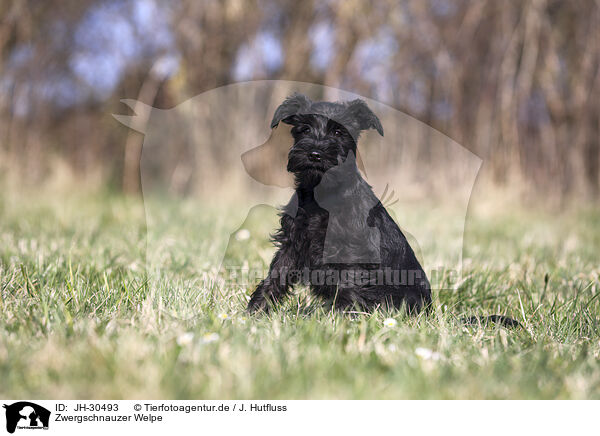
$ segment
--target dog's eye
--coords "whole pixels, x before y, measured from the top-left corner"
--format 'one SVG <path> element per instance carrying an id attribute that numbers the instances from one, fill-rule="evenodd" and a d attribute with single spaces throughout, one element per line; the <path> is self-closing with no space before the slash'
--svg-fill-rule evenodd
<path id="1" fill-rule="evenodd" d="M 309 133 L 310 129 L 308 126 L 303 126 L 298 129 L 299 133 L 304 134 L 305 134 Z"/>
<path id="2" fill-rule="evenodd" d="M 333 133 L 334 133 L 334 136 L 338 136 L 338 137 L 343 135 L 343 133 L 341 129 L 335 129 Z"/>

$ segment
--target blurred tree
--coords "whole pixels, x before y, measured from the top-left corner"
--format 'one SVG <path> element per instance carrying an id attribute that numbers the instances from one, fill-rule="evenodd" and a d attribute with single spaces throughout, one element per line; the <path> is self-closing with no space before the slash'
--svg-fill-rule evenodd
<path id="1" fill-rule="evenodd" d="M 184 0 L 68 0 L 64 1 L 0 0 L 0 168 L 5 177 L 17 176 L 36 183 L 51 175 L 59 161 L 65 162 L 78 178 L 97 178 L 132 192 L 138 190 L 141 136 L 114 123 L 109 113 L 124 111 L 119 98 L 133 98 L 157 107 L 171 107 L 196 94 L 240 80 L 281 79 L 319 83 L 352 91 L 394 106 L 437 128 L 490 162 L 497 184 L 520 183 L 564 197 L 576 193 L 600 198 L 600 34 L 600 5 L 597 0 L 566 2 L 558 0 L 492 1 L 444 0 L 323 1 L 225 0 L 221 2 Z M 418 160 L 444 159 L 430 154 L 425 138 Z"/>

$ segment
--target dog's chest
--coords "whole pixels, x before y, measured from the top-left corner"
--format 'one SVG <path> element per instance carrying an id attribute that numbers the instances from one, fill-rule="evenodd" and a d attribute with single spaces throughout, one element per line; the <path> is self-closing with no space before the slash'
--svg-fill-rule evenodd
<path id="1" fill-rule="evenodd" d="M 316 206 L 309 205 L 308 207 L 299 207 L 290 230 L 290 238 L 293 242 L 297 257 L 306 266 L 313 266 L 322 264 L 322 256 L 328 222 L 328 212 Z"/>

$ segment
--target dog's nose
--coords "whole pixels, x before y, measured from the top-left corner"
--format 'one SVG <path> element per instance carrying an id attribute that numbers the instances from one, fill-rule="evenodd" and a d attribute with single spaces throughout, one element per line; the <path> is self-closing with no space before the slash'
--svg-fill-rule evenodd
<path id="1" fill-rule="evenodd" d="M 313 151 L 309 153 L 308 158 L 310 161 L 315 162 L 320 162 L 321 160 L 321 156 L 319 152 Z"/>

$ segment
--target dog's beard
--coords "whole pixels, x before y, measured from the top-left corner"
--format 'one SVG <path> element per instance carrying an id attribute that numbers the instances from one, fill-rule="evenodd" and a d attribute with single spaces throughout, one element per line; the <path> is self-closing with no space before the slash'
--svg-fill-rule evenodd
<path id="1" fill-rule="evenodd" d="M 296 151 L 292 150 L 288 156 L 287 171 L 296 174 L 306 171 L 311 171 L 323 173 L 327 171 L 336 165 L 337 165 L 337 161 L 328 159 L 324 156 L 320 162 L 313 162 L 308 159 L 306 151 Z"/>
<path id="2" fill-rule="evenodd" d="M 287 167 L 287 171 L 294 174 L 297 186 L 308 187 L 313 187 L 319 184 L 324 174 L 335 165 L 325 160 L 318 162 L 312 162 L 307 158 L 306 153 L 299 151 L 291 151 L 289 155 Z"/>
<path id="3" fill-rule="evenodd" d="M 293 171 L 297 187 L 303 188 L 307 188 L 312 189 L 320 184 L 324 174 L 326 172 L 317 168 L 312 168 L 308 167 L 298 171 Z"/>

